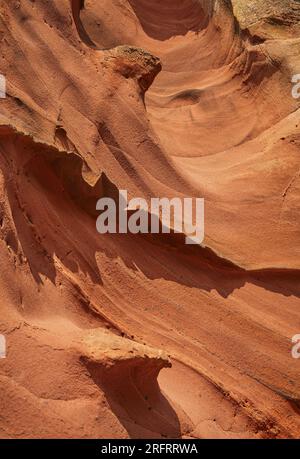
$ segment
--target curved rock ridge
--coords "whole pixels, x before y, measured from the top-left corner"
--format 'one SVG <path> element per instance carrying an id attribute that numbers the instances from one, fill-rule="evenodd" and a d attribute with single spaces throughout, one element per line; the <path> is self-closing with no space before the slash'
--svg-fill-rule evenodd
<path id="1" fill-rule="evenodd" d="M 152 127 L 158 136 L 164 151 L 178 172 L 194 189 L 193 193 L 206 199 L 206 244 L 224 257 L 246 268 L 299 268 L 299 246 L 289 242 L 300 240 L 296 216 L 298 211 L 297 200 L 298 149 L 297 145 L 299 114 L 299 100 L 292 98 L 292 78 L 298 71 L 299 40 L 296 29 L 292 41 L 285 35 L 279 38 L 270 32 L 267 39 L 259 31 L 267 17 L 271 17 L 272 13 L 286 15 L 291 5 L 262 6 L 260 1 L 248 15 L 247 2 L 233 1 L 234 11 L 229 1 L 197 2 L 204 12 L 198 15 L 206 18 L 198 32 L 190 31 L 183 36 L 179 32 L 167 40 L 147 34 L 147 25 L 160 24 L 162 16 L 160 2 L 151 2 L 151 8 L 138 7 L 136 2 L 113 2 L 107 17 L 104 9 L 96 1 L 90 1 L 80 14 L 86 31 L 99 48 L 116 45 L 123 42 L 141 46 L 161 58 L 163 69 L 146 95 L 146 104 Z M 293 3 L 293 24 L 298 25 L 300 14 L 299 5 Z M 127 20 L 127 28 L 116 27 L 115 23 L 123 20 Z M 174 8 L 179 11 L 183 2 L 173 2 Z M 280 23 L 273 27 L 280 33 L 283 29 Z M 237 11 L 241 27 L 232 12 Z M 190 7 L 191 12 L 195 2 L 189 1 Z M 242 22 L 247 16 L 249 23 Z M 256 28 L 252 30 L 252 21 Z"/>
<path id="2" fill-rule="evenodd" d="M 199 0 L 62 0 L 2 1 L 0 8 L 0 73 L 6 77 L 6 97 L 0 100 L 0 333 L 7 339 L 6 359 L 0 359 L 0 438 L 298 438 L 300 433 L 299 403 L 300 399 L 299 360 L 292 357 L 292 337 L 300 333 L 300 226 L 299 99 L 292 97 L 292 78 L 299 73 L 300 29 L 300 5 L 293 1 Z M 205 239 L 202 246 L 185 246 L 183 234 L 97 234 L 95 204 L 100 197 L 116 197 L 125 188 L 131 197 L 205 198 Z"/>

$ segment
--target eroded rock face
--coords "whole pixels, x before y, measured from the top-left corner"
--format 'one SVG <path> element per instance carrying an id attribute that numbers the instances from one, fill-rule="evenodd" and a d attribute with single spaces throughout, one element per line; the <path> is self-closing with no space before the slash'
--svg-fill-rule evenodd
<path id="1" fill-rule="evenodd" d="M 295 2 L 256 2 L 232 1 L 161 0 L 3 1 L 0 7 L 0 71 L 8 81 L 6 99 L 0 99 L 0 334 L 6 337 L 7 357 L 0 360 L 0 436 L 13 438 L 36 437 L 126 438 L 131 437 L 269 438 L 300 437 L 298 408 L 300 396 L 299 361 L 291 358 L 291 337 L 300 332 L 299 301 L 300 230 L 299 225 L 299 100 L 291 96 L 291 77 L 299 72 L 299 5 Z M 206 234 L 204 247 L 186 247 L 180 238 L 97 234 L 95 226 L 95 203 L 100 196 L 115 196 L 120 189 L 127 189 L 130 197 L 204 197 L 206 201 Z"/>
<path id="2" fill-rule="evenodd" d="M 143 92 L 147 91 L 162 68 L 160 60 L 156 57 L 145 51 L 143 49 L 124 45 L 113 48 L 109 54 L 105 59 L 106 60 L 112 61 L 112 66 L 115 71 L 119 73 L 127 79 L 132 78 L 137 81 Z"/>

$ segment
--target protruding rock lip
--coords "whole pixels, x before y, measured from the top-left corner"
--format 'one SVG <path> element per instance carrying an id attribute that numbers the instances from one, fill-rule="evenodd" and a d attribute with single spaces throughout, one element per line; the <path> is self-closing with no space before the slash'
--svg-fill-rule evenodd
<path id="1" fill-rule="evenodd" d="M 126 362 L 130 363 L 135 362 L 142 366 L 150 364 L 155 366 L 158 371 L 163 368 L 168 368 L 172 366 L 170 358 L 165 351 L 130 340 L 127 338 L 118 336 L 107 331 L 98 329 L 88 333 L 82 338 L 81 342 L 77 344 L 82 358 L 84 361 L 98 364 L 108 369 L 119 365 Z"/>
<path id="2" fill-rule="evenodd" d="M 159 58 L 141 48 L 127 45 L 123 45 L 114 48 L 108 52 L 106 59 L 112 59 L 114 62 L 114 70 L 121 74 L 126 78 L 131 78 L 136 79 L 143 92 L 146 92 L 153 82 L 155 78 L 162 69 L 162 65 Z"/>

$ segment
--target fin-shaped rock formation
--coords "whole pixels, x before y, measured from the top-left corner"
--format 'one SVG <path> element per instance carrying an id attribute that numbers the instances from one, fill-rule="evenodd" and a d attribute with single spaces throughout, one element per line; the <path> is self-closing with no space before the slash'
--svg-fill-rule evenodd
<path id="1" fill-rule="evenodd" d="M 291 358 L 291 338 L 300 332 L 300 223 L 299 99 L 292 97 L 292 76 L 300 73 L 300 3 L 291 0 L 269 1 L 223 0 L 61 0 L 3 1 L 0 6 L 0 73 L 6 77 L 6 98 L 0 99 L 0 333 L 6 338 L 7 356 L 0 360 L 0 438 L 297 438 L 300 433 L 300 395 L 299 360 Z M 97 234 L 96 227 L 96 201 L 102 196 L 115 196 L 118 190 L 127 189 L 130 197 L 205 197 L 205 242 L 200 246 L 186 246 L 180 235 Z"/>

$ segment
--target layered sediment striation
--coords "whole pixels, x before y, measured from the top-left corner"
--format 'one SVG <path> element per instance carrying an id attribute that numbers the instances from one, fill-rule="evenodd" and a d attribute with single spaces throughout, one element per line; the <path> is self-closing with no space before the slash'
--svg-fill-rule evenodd
<path id="1" fill-rule="evenodd" d="M 300 332 L 299 122 L 299 99 L 292 97 L 292 76 L 300 73 L 300 3 L 293 1 L 270 2 L 234 0 L 165 0 L 5 1 L 0 5 L 0 71 L 8 81 L 6 99 L 0 99 L 0 333 L 6 337 L 8 357 L 0 360 L 0 436 L 7 438 L 48 437 L 117 438 L 265 438 L 300 437 L 299 403 L 300 399 L 299 360 L 291 358 L 291 338 Z M 97 234 L 95 204 L 100 196 L 116 196 L 119 189 L 127 189 L 130 197 L 204 197 L 206 205 L 204 245 L 187 247 L 181 239 L 165 235 Z"/>

